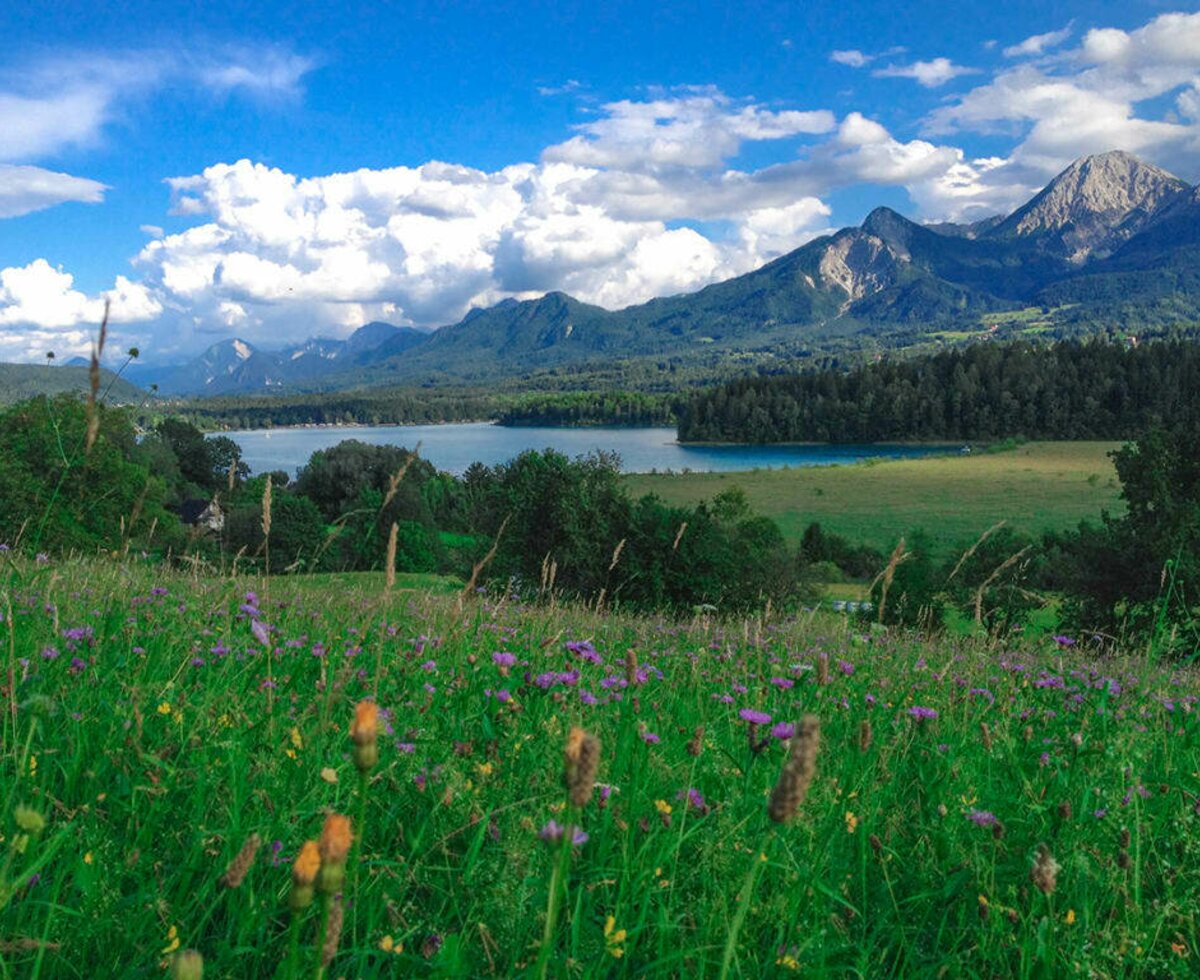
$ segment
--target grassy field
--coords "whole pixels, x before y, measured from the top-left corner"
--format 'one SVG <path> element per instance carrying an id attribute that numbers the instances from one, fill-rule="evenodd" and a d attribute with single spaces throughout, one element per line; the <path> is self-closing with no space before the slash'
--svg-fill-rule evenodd
<path id="1" fill-rule="evenodd" d="M 808 524 L 816 520 L 826 529 L 888 552 L 901 534 L 920 526 L 932 535 L 942 556 L 967 545 L 998 520 L 1007 520 L 1014 529 L 1035 534 L 1074 526 L 1083 518 L 1097 519 L 1104 508 L 1118 514 L 1122 509 L 1115 471 L 1107 453 L 1118 444 L 1093 442 L 1030 443 L 1007 452 L 872 463 L 849 466 L 676 475 L 634 475 L 626 478 L 634 494 L 654 493 L 672 503 L 695 503 L 736 485 L 746 492 L 752 511 L 775 519 L 787 539 L 797 543 Z"/>
<path id="2" fill-rule="evenodd" d="M 816 612 L 795 621 L 672 622 L 382 589 L 377 578 L 203 579 L 132 564 L 30 562 L 3 556 L 0 630 L 6 687 L 0 729 L 0 970 L 2 978 L 156 977 L 204 959 L 207 977 L 311 977 L 912 977 L 1193 976 L 1200 945 L 1199 701 L 1196 674 L 1054 641 L 927 641 Z"/>

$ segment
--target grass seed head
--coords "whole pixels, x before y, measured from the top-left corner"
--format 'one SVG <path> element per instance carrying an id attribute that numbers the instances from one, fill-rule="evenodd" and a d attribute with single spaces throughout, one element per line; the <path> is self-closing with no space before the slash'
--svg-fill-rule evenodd
<path id="1" fill-rule="evenodd" d="M 873 734 L 872 727 L 869 720 L 865 719 L 860 723 L 859 736 L 859 747 L 860 751 L 865 752 L 869 750 L 873 741 Z"/>
<path id="2" fill-rule="evenodd" d="M 987 722 L 980 722 L 980 730 L 982 743 L 985 749 L 990 752 L 993 747 L 993 737 Z"/>
<path id="3" fill-rule="evenodd" d="M 169 974 L 170 980 L 203 980 L 204 962 L 202 955 L 196 949 L 182 949 L 173 954 L 170 961 Z"/>
<path id="4" fill-rule="evenodd" d="M 585 806 L 592 795 L 598 771 L 600 751 L 600 744 L 597 738 L 578 727 L 573 727 L 569 734 L 565 754 L 565 778 L 571 805 L 578 807 Z"/>
<path id="5" fill-rule="evenodd" d="M 246 875 L 253 864 L 257 852 L 261 844 L 261 837 L 256 833 L 252 833 L 246 840 L 238 853 L 227 867 L 221 879 L 221 883 L 226 887 L 232 889 L 238 888 L 244 880 Z"/>
<path id="6" fill-rule="evenodd" d="M 1045 895 L 1052 895 L 1056 889 L 1058 873 L 1061 867 L 1054 858 L 1048 846 L 1044 843 L 1038 845 L 1037 854 L 1030 872 L 1030 878 L 1034 885 Z"/>
<path id="7" fill-rule="evenodd" d="M 322 967 L 328 967 L 336 955 L 340 941 L 344 918 L 344 910 L 340 895 L 335 895 L 330 904 L 327 924 L 324 941 L 320 954 L 320 960 Z"/>
<path id="8" fill-rule="evenodd" d="M 701 725 L 696 727 L 690 740 L 687 745 L 686 749 L 689 755 L 693 757 L 697 757 L 703 752 L 703 744 L 704 726 Z"/>
<path id="9" fill-rule="evenodd" d="M 815 773 L 820 740 L 820 721 L 815 715 L 806 715 L 801 721 L 789 744 L 789 755 L 771 795 L 768 807 L 768 815 L 775 823 L 784 823 L 791 819 L 805 799 Z"/>

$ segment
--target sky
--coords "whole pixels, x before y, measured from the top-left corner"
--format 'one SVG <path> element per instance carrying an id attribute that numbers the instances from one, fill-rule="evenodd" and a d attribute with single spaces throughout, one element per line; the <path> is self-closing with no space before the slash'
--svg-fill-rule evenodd
<path id="1" fill-rule="evenodd" d="M 886 204 L 919 221 L 970 221 L 1015 209 L 1078 156 L 1123 148 L 1193 183 L 1200 181 L 1200 14 L 1195 3 L 1123 2 L 886 3 L 881 1 L 625 3 L 304 3 L 63 2 L 0 5 L 0 361 L 34 361 L 86 353 L 108 299 L 112 348 L 137 346 L 148 363 L 176 361 L 232 336 L 272 350 L 316 336 L 343 337 L 373 319 L 429 329 L 458 321 L 471 308 L 556 290 L 613 309 L 735 277 Z"/>

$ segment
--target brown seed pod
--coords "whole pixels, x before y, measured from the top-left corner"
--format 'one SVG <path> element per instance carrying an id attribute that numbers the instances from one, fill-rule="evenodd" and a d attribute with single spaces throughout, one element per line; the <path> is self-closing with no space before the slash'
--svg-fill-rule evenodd
<path id="1" fill-rule="evenodd" d="M 575 726 L 570 732 L 565 752 L 565 778 L 571 805 L 577 807 L 584 807 L 591 798 L 597 776 L 600 756 L 600 744 L 598 738 Z"/>
<path id="2" fill-rule="evenodd" d="M 777 823 L 784 823 L 791 819 L 805 799 L 815 773 L 817 756 L 820 744 L 820 721 L 815 715 L 806 715 L 801 720 L 789 744 L 789 755 L 770 797 L 768 812 L 770 819 Z"/>
<path id="3" fill-rule="evenodd" d="M 261 845 L 261 837 L 256 833 L 252 833 L 246 840 L 238 853 L 228 865 L 220 881 L 226 887 L 232 889 L 237 888 L 241 885 L 253 863 L 258 849 Z"/>
<path id="4" fill-rule="evenodd" d="M 1044 843 L 1038 845 L 1037 854 L 1030 872 L 1030 879 L 1037 888 L 1045 895 L 1052 895 L 1056 889 L 1058 873 L 1062 868 L 1054 858 L 1048 846 Z"/>

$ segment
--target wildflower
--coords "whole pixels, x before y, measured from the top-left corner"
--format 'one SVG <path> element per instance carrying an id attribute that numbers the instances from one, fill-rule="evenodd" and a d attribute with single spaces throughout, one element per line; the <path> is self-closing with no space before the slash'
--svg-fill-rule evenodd
<path id="1" fill-rule="evenodd" d="M 346 861 L 352 842 L 352 832 L 350 818 L 332 812 L 326 818 L 318 844 L 318 848 L 321 862 L 317 882 L 318 888 L 325 894 L 332 894 L 340 890 L 344 878 Z"/>
<path id="2" fill-rule="evenodd" d="M 782 823 L 792 818 L 806 796 L 814 775 L 820 735 L 819 722 L 816 716 L 808 715 L 801 720 L 796 734 L 790 741 L 788 758 L 772 792 L 767 813 L 774 822 Z"/>
<path id="3" fill-rule="evenodd" d="M 181 942 L 178 933 L 178 927 L 173 924 L 168 929 L 167 936 L 168 944 L 160 951 L 164 954 L 169 954 L 174 952 L 179 949 Z"/>
<path id="4" fill-rule="evenodd" d="M 627 933 L 625 929 L 615 929 L 615 916 L 610 915 L 605 919 L 604 934 L 607 952 L 615 958 L 621 958 L 624 953 L 623 945 L 626 940 Z"/>
<path id="5" fill-rule="evenodd" d="M 1066 925 L 1073 925 L 1076 920 L 1076 914 L 1073 908 L 1068 910 L 1065 916 L 1065 921 Z"/>
<path id="6" fill-rule="evenodd" d="M 852 834 L 856 831 L 859 821 L 858 817 L 851 811 L 847 811 L 845 815 L 845 820 L 847 833 Z"/>
<path id="7" fill-rule="evenodd" d="M 1063 635 L 1055 635 L 1052 638 L 1056 645 L 1061 649 L 1072 647 L 1076 644 L 1076 640 L 1071 637 Z"/>
<path id="8" fill-rule="evenodd" d="M 763 712 L 746 708 L 739 711 L 739 717 L 743 720 L 748 722 L 752 725 L 767 725 L 771 723 L 771 716 Z"/>
<path id="9" fill-rule="evenodd" d="M 254 861 L 257 851 L 261 844 L 261 837 L 256 833 L 252 833 L 247 839 L 237 854 L 227 867 L 221 879 L 221 883 L 227 888 L 234 889 L 239 888 Z"/>
<path id="10" fill-rule="evenodd" d="M 792 723 L 780 722 L 773 726 L 771 730 L 772 737 L 782 741 L 788 740 L 794 736 L 797 727 Z"/>
<path id="11" fill-rule="evenodd" d="M 997 818 L 994 813 L 972 808 L 965 815 L 968 820 L 977 826 L 983 828 L 995 826 L 998 822 Z"/>
<path id="12" fill-rule="evenodd" d="M 540 839 L 549 843 L 556 843 L 562 840 L 569 830 L 552 819 L 541 828 L 538 835 Z M 588 834 L 576 826 L 570 826 L 569 831 L 569 838 L 572 845 L 579 846 L 585 843 L 589 838 Z"/>
<path id="13" fill-rule="evenodd" d="M 917 705 L 915 705 L 908 710 L 908 714 L 914 718 L 919 722 L 923 722 L 927 720 L 932 720 L 938 718 L 938 712 L 933 708 Z"/>
<path id="14" fill-rule="evenodd" d="M 672 806 L 665 800 L 660 799 L 655 801 L 655 808 L 660 815 L 670 815 L 672 812 Z"/>
<path id="15" fill-rule="evenodd" d="M 597 738 L 578 727 L 573 727 L 569 734 L 565 755 L 565 779 L 571 804 L 577 807 L 585 807 L 592 794 L 599 765 L 600 744 Z"/>
<path id="16" fill-rule="evenodd" d="M 319 870 L 321 861 L 318 842 L 310 840 L 304 843 L 292 867 L 292 887 L 289 897 L 289 904 L 292 909 L 298 911 L 310 905 L 314 894 L 314 883 Z"/>
<path id="17" fill-rule="evenodd" d="M 378 727 L 378 705 L 372 701 L 362 700 L 355 705 L 355 716 L 351 726 L 350 732 L 353 743 L 353 757 L 356 768 L 364 775 L 374 768 L 379 758 L 377 741 Z"/>
<path id="18" fill-rule="evenodd" d="M 652 732 L 645 731 L 639 734 L 643 741 L 648 744 L 658 744 L 661 740 L 659 735 Z"/>
<path id="19" fill-rule="evenodd" d="M 254 619 L 251 624 L 251 630 L 255 638 L 262 646 L 270 646 L 270 627 L 258 619 Z"/>
<path id="20" fill-rule="evenodd" d="M 398 955 L 402 954 L 404 949 L 404 944 L 395 942 L 392 936 L 389 934 L 382 937 L 378 943 L 378 947 L 382 952 L 391 953 Z"/>

